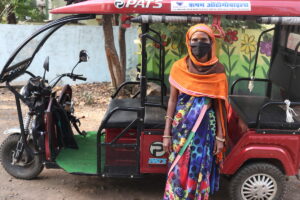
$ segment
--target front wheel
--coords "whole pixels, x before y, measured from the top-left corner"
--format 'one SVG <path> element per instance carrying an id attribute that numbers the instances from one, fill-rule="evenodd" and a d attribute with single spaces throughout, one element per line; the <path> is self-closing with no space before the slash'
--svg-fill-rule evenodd
<path id="1" fill-rule="evenodd" d="M 28 180 L 36 178 L 41 172 L 43 169 L 43 167 L 41 155 L 36 155 L 32 156 L 27 153 L 26 150 L 24 150 L 20 159 L 21 160 L 16 163 L 12 163 L 13 154 L 16 149 L 16 147 L 20 138 L 20 134 L 14 134 L 9 136 L 5 139 L 1 145 L 0 150 L 0 155 L 1 163 L 6 172 L 15 177 L 15 178 Z"/>
<path id="2" fill-rule="evenodd" d="M 280 169 L 273 165 L 268 163 L 254 163 L 246 166 L 239 170 L 233 177 L 230 183 L 230 192 L 231 200 L 279 200 L 283 199 L 286 192 L 286 180 L 285 176 Z"/>

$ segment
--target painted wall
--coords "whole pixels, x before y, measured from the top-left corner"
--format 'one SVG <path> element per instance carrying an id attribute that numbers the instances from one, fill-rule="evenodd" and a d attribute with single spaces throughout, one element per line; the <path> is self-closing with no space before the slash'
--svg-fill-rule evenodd
<path id="1" fill-rule="evenodd" d="M 79 51 L 83 49 L 87 50 L 90 60 L 86 63 L 81 63 L 75 70 L 76 73 L 84 74 L 88 78 L 88 82 L 96 82 L 111 81 L 104 48 L 104 36 L 102 26 L 79 26 L 69 25 L 63 27 L 52 35 L 37 55 L 28 70 L 38 75 L 42 75 L 43 71 L 43 63 L 47 55 L 50 57 L 50 71 L 47 75 L 48 80 L 50 80 L 58 74 L 71 72 L 71 70 L 78 60 Z M 22 42 L 36 30 L 41 26 L 35 25 L 0 25 L 0 70 L 1 70 L 11 54 L 18 46 Z M 138 37 L 137 28 L 129 28 L 126 33 L 127 51 L 127 68 L 131 68 L 137 65 L 138 59 L 137 53 L 138 49 L 137 45 L 134 44 L 134 40 Z M 118 48 L 117 42 L 118 36 L 118 27 L 114 27 L 114 32 L 116 47 Z M 17 80 L 22 82 L 28 78 L 24 75 Z M 74 82 L 66 78 L 64 83 L 74 83 Z"/>
<path id="2" fill-rule="evenodd" d="M 253 72 L 258 38 L 262 31 L 272 27 L 273 26 L 265 26 L 260 29 L 228 29 L 224 30 L 226 34 L 225 38 L 217 39 L 217 52 L 220 63 L 224 64 L 230 87 L 234 81 L 241 77 L 251 77 Z M 187 27 L 183 27 L 179 29 L 175 26 L 170 26 L 166 29 L 161 30 L 163 42 L 166 51 L 165 64 L 166 73 L 168 74 L 174 62 L 187 54 L 185 44 L 185 34 Z M 256 78 L 267 78 L 269 69 L 272 46 L 273 32 L 270 32 L 264 36 L 260 46 L 256 72 Z M 148 66 L 149 74 L 154 77 L 158 77 L 159 67 L 159 58 L 159 45 L 150 42 L 148 46 L 148 52 L 150 52 L 148 59 Z M 257 85 L 257 93 L 261 92 L 266 85 L 254 83 Z M 241 88 L 241 90 L 248 90 L 248 83 L 245 82 Z M 165 78 L 165 83 L 168 84 L 168 77 L 166 74 Z"/>

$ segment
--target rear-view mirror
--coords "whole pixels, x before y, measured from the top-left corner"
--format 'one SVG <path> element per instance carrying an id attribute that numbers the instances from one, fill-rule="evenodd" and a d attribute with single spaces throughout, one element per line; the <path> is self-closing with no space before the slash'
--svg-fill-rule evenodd
<path id="1" fill-rule="evenodd" d="M 44 62 L 43 69 L 44 67 L 45 71 L 49 71 L 49 56 L 47 56 Z"/>
<path id="2" fill-rule="evenodd" d="M 88 60 L 88 55 L 86 50 L 81 50 L 79 56 L 79 62 L 87 62 Z"/>

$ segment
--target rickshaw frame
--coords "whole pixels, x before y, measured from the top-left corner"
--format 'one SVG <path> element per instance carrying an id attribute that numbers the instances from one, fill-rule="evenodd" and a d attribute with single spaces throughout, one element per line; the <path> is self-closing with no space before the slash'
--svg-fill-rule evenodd
<path id="1" fill-rule="evenodd" d="M 142 32 L 140 37 L 141 39 L 141 48 L 142 62 L 141 73 L 139 78 L 140 80 L 135 82 L 131 81 L 127 81 L 123 83 L 118 87 L 116 92 L 111 96 L 113 100 L 118 94 L 124 86 L 131 85 L 135 85 L 139 83 L 140 87 L 139 91 L 131 98 L 135 98 L 140 93 L 140 99 L 141 107 L 129 107 L 125 108 L 117 107 L 110 111 L 105 116 L 101 124 L 97 133 L 97 155 L 102 155 L 101 154 L 101 147 L 109 145 L 113 146 L 128 147 L 136 146 L 137 160 L 138 161 L 140 160 L 140 138 L 141 134 L 144 129 L 143 123 L 145 120 L 145 107 L 147 106 L 160 107 L 166 109 L 166 105 L 164 103 L 164 96 L 166 96 L 166 87 L 164 81 L 164 77 L 165 61 L 164 63 L 165 52 L 161 37 L 159 33 L 149 27 L 149 24 L 141 24 L 141 28 Z M 121 133 L 116 136 L 111 142 L 107 143 L 101 143 L 100 139 L 107 122 L 113 114 L 118 111 L 128 111 L 137 113 L 137 118 L 124 128 Z M 146 41 L 148 39 L 158 44 L 159 44 L 159 56 L 160 60 L 159 69 L 159 78 L 147 78 L 147 64 Z M 150 103 L 146 101 L 147 80 L 159 82 L 161 86 L 159 104 Z M 125 135 L 134 125 L 137 125 L 136 144 L 116 144 L 118 139 Z M 101 157 L 97 156 L 98 170 L 98 174 L 104 177 L 108 177 L 113 175 L 102 173 L 101 170 Z M 137 162 L 137 168 L 136 174 L 131 174 L 130 177 L 139 177 L 140 173 L 140 163 L 141 162 Z M 155 38 L 148 34 L 148 32 L 151 32 L 158 36 L 159 40 L 155 39 Z"/>
<path id="2" fill-rule="evenodd" d="M 104 177 L 128 177 L 132 178 L 139 177 L 147 173 L 164 173 L 168 170 L 166 163 L 160 164 L 158 168 L 142 170 L 143 148 L 141 141 L 144 135 L 158 135 L 160 138 L 163 133 L 163 127 L 156 128 L 146 127 L 146 107 L 158 108 L 162 110 L 166 110 L 165 98 L 167 91 L 164 81 L 165 59 L 165 50 L 159 32 L 150 28 L 150 22 L 144 23 L 140 22 L 142 33 L 140 37 L 141 41 L 142 61 L 140 79 L 139 81 L 130 81 L 122 83 L 112 96 L 111 104 L 115 100 L 122 88 L 128 85 L 139 85 L 140 91 L 133 96 L 135 99 L 139 94 L 141 99 L 137 99 L 138 105 L 134 104 L 130 106 L 120 106 L 116 104 L 108 109 L 97 132 L 97 171 L 96 175 Z M 247 167 L 252 165 L 261 166 L 274 167 L 278 174 L 290 176 L 299 176 L 298 172 L 300 165 L 300 131 L 298 122 L 294 124 L 290 124 L 283 122 L 278 123 L 282 128 L 273 128 L 264 124 L 262 119 L 264 111 L 270 107 L 281 105 L 287 105 L 282 101 L 271 101 L 273 83 L 277 85 L 279 81 L 273 77 L 267 79 L 253 78 L 249 78 L 241 78 L 235 81 L 231 88 L 231 94 L 229 97 L 231 105 L 230 109 L 228 142 L 227 155 L 224 161 L 221 173 L 231 177 L 237 184 L 239 176 L 245 175 L 242 171 Z M 79 13 L 84 15 L 71 16 L 65 17 L 50 23 L 39 31 L 35 33 L 35 36 L 41 32 L 55 26 L 58 26 L 53 30 L 49 32 L 41 42 L 35 53 L 40 49 L 45 42 L 53 33 L 67 22 L 80 19 L 91 19 L 95 17 L 95 14 L 111 14 L 115 12 L 122 14 L 127 13 L 139 13 L 132 7 L 126 7 L 122 10 L 118 9 L 112 0 L 106 0 L 102 3 L 97 0 L 91 0 L 53 10 L 52 13 Z M 251 81 L 264 82 L 267 84 L 265 96 L 267 100 L 260 103 L 253 119 L 247 121 L 243 108 L 238 102 L 240 95 L 234 95 L 235 89 L 240 81 Z M 107 148 L 132 148 L 134 157 L 135 164 L 133 168 L 127 168 L 122 165 L 117 164 L 110 169 L 111 166 L 105 165 L 103 169 L 102 151 Z M 146 49 L 147 39 L 159 45 L 159 78 L 147 78 L 147 53 Z M 259 52 L 259 48 L 262 35 L 270 31 L 274 31 L 274 35 L 270 69 L 276 67 L 276 61 L 280 46 L 279 42 L 281 38 L 280 33 L 284 25 L 278 24 L 273 28 L 262 32 L 257 43 L 256 55 L 253 73 L 253 77 L 255 77 Z M 9 83 L 14 77 L 3 79 L 5 71 L 17 53 L 33 36 L 18 49 L 9 60 L 1 74 L 1 82 L 6 82 L 8 88 L 15 94 L 21 133 L 24 137 L 24 131 L 20 100 L 27 103 Z M 118 112 L 136 113 L 136 117 L 131 121 L 125 125 L 118 127 L 107 126 L 113 116 Z M 148 81 L 154 81 L 160 83 L 161 89 L 159 98 L 154 102 L 149 100 L 146 93 Z M 245 16 L 250 15 L 262 15 L 264 6 L 259 7 L 261 1 L 253 0 L 253 13 L 246 11 L 237 12 L 236 14 Z M 158 12 L 163 11 L 167 14 L 173 13 L 169 9 L 172 1 L 165 0 L 167 6 L 160 10 L 141 8 L 140 13 L 145 13 L 149 10 L 151 14 L 158 14 Z M 118 128 L 122 130 L 113 135 L 112 139 L 101 141 L 105 129 L 107 137 L 107 129 Z M 300 41 L 292 51 L 288 53 L 289 58 L 294 57 L 294 67 L 287 66 L 292 70 L 296 69 L 297 59 Z M 119 141 L 132 129 L 136 130 L 133 142 L 128 143 Z M 44 157 L 45 166 L 49 168 L 57 168 L 57 165 L 53 159 L 48 159 Z M 267 16 L 272 15 L 272 11 L 278 11 L 277 16 L 284 16 L 285 11 L 276 7 L 272 10 L 267 12 Z M 200 14 L 229 15 L 230 12 L 205 11 Z M 300 16 L 300 6 L 293 9 L 289 15 Z M 299 96 L 296 95 L 291 105 L 300 106 Z M 285 191 L 283 176 L 281 176 L 282 194 L 276 195 L 280 197 L 284 195 Z M 200 13 L 195 11 L 187 11 L 180 14 L 187 16 Z M 283 3 L 276 1 L 266 1 L 267 7 L 271 7 L 272 3 L 278 5 Z M 295 4 L 300 5 L 300 2 L 292 1 L 288 1 L 287 4 L 290 8 Z M 247 126 L 247 130 L 242 130 L 242 126 L 238 120 L 242 121 Z M 26 66 L 15 76 L 19 76 L 21 72 L 26 73 Z M 249 104 L 244 104 L 245 107 L 254 105 L 248 102 Z M 235 191 L 233 189 L 230 195 L 234 195 Z M 291 27 L 299 27 L 299 23 L 297 26 L 292 24 Z M 163 1 L 157 0 L 149 4 Z M 291 84 L 290 80 L 288 90 L 290 90 Z M 25 65 L 28 67 L 32 60 Z M 111 158 L 106 157 L 104 162 Z M 293 30 L 287 30 L 288 34 Z M 145 161 L 149 166 L 149 160 Z M 293 94 L 288 94 L 290 96 L 293 98 Z M 98 8 L 99 4 L 103 7 Z M 149 33 L 155 34 L 154 37 Z M 257 97 L 252 96 L 253 100 Z M 39 152 L 30 152 L 34 154 Z M 24 141 L 25 146 L 28 144 Z M 295 130 L 294 126 L 298 126 Z"/>
<path id="3" fill-rule="evenodd" d="M 145 116 L 145 106 L 149 106 L 160 107 L 166 109 L 166 105 L 163 103 L 166 92 L 166 87 L 164 83 L 164 75 L 165 63 L 164 61 L 165 51 L 163 47 L 162 40 L 158 32 L 150 28 L 148 23 L 141 23 L 141 28 L 142 32 L 141 36 L 142 46 L 142 67 L 140 79 L 139 81 L 128 81 L 121 84 L 112 96 L 112 100 L 116 97 L 122 88 L 127 85 L 140 85 L 140 92 L 136 93 L 133 98 L 140 94 L 141 107 L 128 107 L 124 108 L 118 107 L 108 113 L 103 120 L 97 132 L 97 174 L 103 176 L 109 176 L 111 175 L 101 173 L 101 156 L 101 147 L 106 145 L 125 147 L 136 147 L 137 150 L 140 145 L 140 136 L 143 129 L 143 123 Z M 108 143 L 101 143 L 101 135 L 103 135 L 103 130 L 110 117 L 117 111 L 128 111 L 137 113 L 137 118 L 126 127 L 123 130 L 115 139 Z M 40 43 L 30 59 L 32 59 L 48 38 L 57 30 L 70 21 L 82 20 L 95 18 L 95 14 L 83 14 L 75 16 L 68 16 L 54 21 L 48 24 L 34 34 L 19 47 L 13 54 L 5 66 L 4 69 L 9 66 L 13 59 L 22 48 L 33 38 L 42 32 L 56 26 L 58 26 L 48 33 Z M 159 56 L 160 60 L 159 71 L 159 78 L 147 78 L 146 74 L 147 72 L 147 62 L 146 41 L 147 39 L 151 40 L 159 45 Z M 160 82 L 161 88 L 161 94 L 159 104 L 155 104 L 146 102 L 147 80 Z M 135 125 L 137 125 L 137 142 L 135 145 L 131 144 L 116 144 L 119 138 L 128 132 L 127 131 Z M 10 80 L 3 79 L 2 82 L 6 80 L 7 87 L 15 94 L 18 113 L 18 117 L 20 122 L 21 134 L 24 135 L 23 119 L 20 104 L 20 100 L 25 101 L 23 97 L 17 93 L 15 89 L 9 85 Z M 271 84 L 270 80 L 262 79 L 240 78 L 234 82 L 231 88 L 231 94 L 233 94 L 236 84 L 241 81 L 247 80 L 268 82 L 267 96 L 269 96 L 271 91 Z M 265 134 L 267 130 L 260 130 L 260 118 L 262 110 L 266 107 L 272 104 L 280 105 L 284 104 L 281 102 L 271 102 L 262 107 L 257 116 L 257 123 L 256 132 Z M 225 166 L 222 171 L 225 174 L 234 174 L 235 172 L 243 163 L 243 162 L 237 166 L 235 162 L 231 162 L 236 166 L 235 169 Z M 65 12 L 64 9 L 72 9 L 72 7 L 78 8 L 78 4 L 56 9 L 52 13 Z M 287 133 L 291 132 L 294 134 L 299 134 L 300 132 L 281 130 L 271 130 L 273 131 L 268 130 L 268 133 Z M 296 169 L 292 170 L 293 167 L 284 167 L 288 175 L 296 175 Z M 259 50 L 257 47 L 253 73 L 253 77 L 255 77 L 256 68 Z M 261 32 L 257 46 L 259 47 L 262 35 L 268 32 L 277 29 L 275 28 L 274 28 Z M 140 175 L 140 164 L 138 161 L 137 166 L 137 170 L 135 175 L 129 175 L 132 177 Z M 46 166 L 58 167 L 54 163 L 48 162 L 45 159 Z M 158 36 L 159 41 L 147 33 L 151 32 Z M 139 151 L 137 151 L 137 161 L 141 156 Z M 280 158 L 283 167 L 285 162 L 283 158 Z M 300 105 L 300 103 L 291 103 L 295 105 Z M 80 3 L 80 4 L 89 3 L 89 1 Z M 6 72 L 3 69 L 1 76 Z M 31 62 L 26 64 L 29 66 Z"/>

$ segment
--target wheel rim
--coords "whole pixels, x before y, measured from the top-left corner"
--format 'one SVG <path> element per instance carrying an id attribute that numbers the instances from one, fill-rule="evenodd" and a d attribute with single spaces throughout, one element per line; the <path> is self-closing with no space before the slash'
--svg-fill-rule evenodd
<path id="1" fill-rule="evenodd" d="M 277 190 L 277 184 L 274 178 L 268 174 L 264 174 L 260 173 L 262 174 L 255 174 L 246 179 L 243 183 L 241 188 L 241 192 L 243 200 L 271 200 L 275 197 Z"/>
<path id="2" fill-rule="evenodd" d="M 16 161 L 18 162 L 13 163 L 13 157 L 15 153 L 17 144 L 15 145 L 13 145 L 11 150 L 10 153 L 10 162 L 12 166 L 16 166 L 25 168 L 30 167 L 33 163 L 35 159 L 25 150 L 27 149 L 24 149 L 19 160 L 20 161 Z M 31 148 L 32 146 L 32 142 L 31 144 L 29 140 L 30 146 Z"/>
<path id="3" fill-rule="evenodd" d="M 13 165 L 23 167 L 29 167 L 34 161 L 34 159 L 30 156 L 28 154 L 26 151 L 27 150 L 24 150 L 19 161 L 15 163 L 12 162 L 13 160 L 14 151 L 12 151 L 11 156 L 11 165 Z"/>

